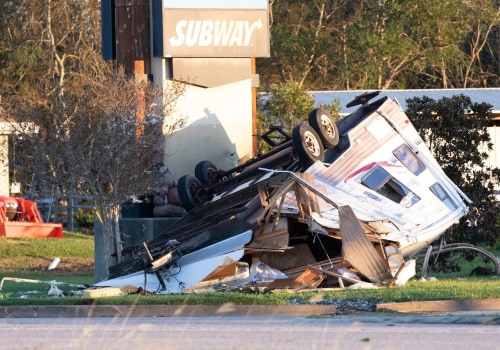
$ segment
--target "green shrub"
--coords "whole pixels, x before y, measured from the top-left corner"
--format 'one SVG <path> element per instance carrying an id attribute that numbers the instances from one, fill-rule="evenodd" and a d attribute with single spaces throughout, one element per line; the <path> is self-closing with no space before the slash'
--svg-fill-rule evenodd
<path id="1" fill-rule="evenodd" d="M 73 217 L 76 221 L 79 227 L 88 229 L 89 230 L 93 229 L 95 217 L 93 211 L 86 210 L 82 210 L 80 207 L 74 214 L 73 212 Z"/>

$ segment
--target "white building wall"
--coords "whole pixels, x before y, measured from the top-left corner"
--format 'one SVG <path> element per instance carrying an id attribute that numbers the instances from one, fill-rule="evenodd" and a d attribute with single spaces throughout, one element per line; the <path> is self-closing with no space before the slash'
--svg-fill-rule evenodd
<path id="1" fill-rule="evenodd" d="M 500 168 L 500 127 L 496 126 L 493 126 L 488 128 L 492 144 L 492 150 L 488 151 L 488 159 L 486 163 L 489 167 L 496 168 Z M 497 198 L 500 202 L 500 184 L 495 185 L 495 193 Z"/>
<path id="2" fill-rule="evenodd" d="M 168 117 L 165 124 L 174 123 L 178 120 L 183 120 L 181 126 L 172 133 L 166 135 L 164 147 L 165 163 L 176 182 L 180 176 L 187 174 L 194 174 L 194 168 L 198 162 L 208 160 L 215 164 L 219 169 L 226 170 L 234 167 L 252 157 L 253 148 L 252 129 L 253 118 L 252 79 L 249 67 L 245 73 L 248 78 L 231 80 L 227 77 L 231 70 L 228 66 L 224 72 L 217 59 L 210 59 L 211 70 L 219 71 L 221 76 L 227 75 L 224 79 L 227 83 L 209 87 L 185 83 L 185 91 L 176 103 L 175 110 L 172 116 Z M 152 58 L 152 70 L 154 83 L 163 88 L 167 87 L 173 74 L 168 58 Z M 250 67 L 251 59 L 235 59 L 235 61 L 242 62 Z M 228 62 L 224 58 L 221 62 Z M 211 75 L 218 73 L 210 72 Z M 197 67 L 195 63 L 193 70 Z"/>
<path id="3" fill-rule="evenodd" d="M 186 174 L 194 174 L 194 168 L 198 162 L 208 160 L 215 164 L 219 169 L 227 170 L 252 157 L 252 83 L 250 79 L 219 86 L 208 88 L 186 85 L 186 90 L 182 97 L 178 100 L 175 113 L 172 117 L 173 121 L 183 119 L 181 127 L 166 138 L 165 148 L 166 165 L 172 174 L 175 180 Z"/>
<path id="4" fill-rule="evenodd" d="M 490 135 L 491 141 L 493 145 L 493 149 L 490 151 L 488 151 L 489 155 L 487 162 L 487 165 L 491 167 L 496 167 L 500 168 L 500 129 L 498 126 L 488 127 L 488 131 Z"/>

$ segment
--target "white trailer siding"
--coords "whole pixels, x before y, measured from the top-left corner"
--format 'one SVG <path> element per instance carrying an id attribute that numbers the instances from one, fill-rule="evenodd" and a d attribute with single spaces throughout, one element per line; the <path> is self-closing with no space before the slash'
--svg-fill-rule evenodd
<path id="1" fill-rule="evenodd" d="M 363 118 L 341 136 L 340 150 L 330 150 L 335 155 L 330 161 L 327 153 L 326 164 L 317 162 L 306 171 L 314 175 L 316 184 L 326 189 L 329 198 L 339 205 L 350 205 L 358 218 L 365 221 L 391 221 L 386 225 L 387 233 L 381 235 L 381 239 L 398 242 L 405 254 L 410 254 L 436 239 L 468 210 L 460 191 L 443 172 L 399 105 L 391 100 L 387 100 L 368 116 Z M 411 167 L 407 161 L 402 161 L 401 155 L 395 152 L 402 149 L 412 152 L 414 159 L 419 161 L 418 171 Z M 325 219 L 338 220 L 338 214 L 335 208 L 331 207 L 322 211 L 321 216 Z M 376 171 L 387 176 L 380 181 L 381 187 L 370 186 L 370 178 Z M 442 195 L 440 199 L 434 191 L 436 186 L 440 186 Z M 342 129 L 343 119 L 336 124 Z"/>

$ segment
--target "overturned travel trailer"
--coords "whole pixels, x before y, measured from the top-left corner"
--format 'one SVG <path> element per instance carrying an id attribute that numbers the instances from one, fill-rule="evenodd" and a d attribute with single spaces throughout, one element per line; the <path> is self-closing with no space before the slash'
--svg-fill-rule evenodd
<path id="1" fill-rule="evenodd" d="M 121 252 L 122 261 L 109 269 L 109 278 L 95 286 L 116 286 L 134 285 L 152 292 L 177 293 L 190 288 L 209 285 L 211 281 L 230 281 L 232 275 L 240 275 L 239 285 L 257 282 L 291 287 L 352 283 L 361 280 L 378 285 L 402 284 L 415 273 L 412 256 L 442 236 L 445 231 L 467 213 L 470 200 L 444 173 L 398 103 L 385 97 L 369 102 L 377 93 L 364 94 L 351 103 L 361 105 L 357 111 L 334 122 L 326 111 L 317 108 L 309 116 L 309 123 L 296 126 L 291 136 L 281 132 L 282 142 L 274 144 L 271 151 L 231 170 L 219 170 L 206 160 L 195 167 L 195 175 L 182 176 L 178 182 L 179 196 L 188 213 L 168 227 L 158 236 L 140 246 L 128 247 Z M 247 274 L 239 274 L 238 266 L 248 265 Z M 259 277 L 259 266 L 272 272 Z"/>

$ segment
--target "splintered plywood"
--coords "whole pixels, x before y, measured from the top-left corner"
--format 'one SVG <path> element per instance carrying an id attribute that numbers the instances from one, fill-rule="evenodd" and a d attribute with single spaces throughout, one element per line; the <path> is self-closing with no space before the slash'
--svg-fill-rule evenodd
<path id="1" fill-rule="evenodd" d="M 347 261 L 363 275 L 373 283 L 384 284 L 389 284 L 393 279 L 386 262 L 376 250 L 364 232 L 360 224 L 351 207 L 347 206 L 342 206 L 338 208 L 339 212 L 340 226 L 342 241 L 342 253 L 343 259 Z"/>
<path id="2" fill-rule="evenodd" d="M 237 273 L 237 266 L 238 262 L 235 261 L 228 265 L 226 265 L 220 266 L 213 271 L 210 275 L 206 277 L 203 281 L 216 280 L 217 280 L 233 276 Z"/>
<path id="3" fill-rule="evenodd" d="M 257 287 L 262 288 L 266 288 L 267 290 L 282 289 L 288 288 L 291 291 L 297 291 L 303 289 L 313 289 L 318 287 L 325 278 L 321 271 L 314 271 L 307 269 L 301 274 L 295 278 L 277 279 L 271 282 L 267 282 L 257 283 Z"/>
<path id="4" fill-rule="evenodd" d="M 261 231 L 254 235 L 252 242 L 247 247 L 256 249 L 263 248 L 271 250 L 274 249 L 283 249 L 288 247 L 289 240 L 288 225 L 288 220 L 285 218 L 280 218 L 278 221 L 269 223 L 267 225 L 263 226 Z"/>
<path id="5" fill-rule="evenodd" d="M 310 264 L 314 264 L 316 261 L 307 244 L 304 243 L 294 246 L 293 249 L 286 250 L 285 252 L 267 252 L 261 255 L 260 260 L 269 266 L 277 269 L 281 271 L 293 268 Z"/>
<path id="6" fill-rule="evenodd" d="M 126 286 L 121 288 L 115 287 L 91 288 L 83 290 L 82 294 L 82 298 L 87 299 L 91 299 L 109 297 L 122 296 L 124 295 L 137 293 L 138 288 L 134 286 Z"/>
<path id="7" fill-rule="evenodd" d="M 236 261 L 228 265 L 219 266 L 218 268 L 203 280 L 197 284 L 192 287 L 192 289 L 212 288 L 216 289 L 219 287 L 223 287 L 231 285 L 237 285 L 235 286 L 243 285 L 248 283 L 249 275 L 249 264 L 242 262 Z"/>
<path id="8" fill-rule="evenodd" d="M 324 279 L 325 278 L 323 274 L 321 272 L 313 271 L 310 269 L 306 269 L 303 273 L 296 278 L 295 281 L 299 283 L 304 287 L 311 288 L 315 288 L 319 286 Z"/>

